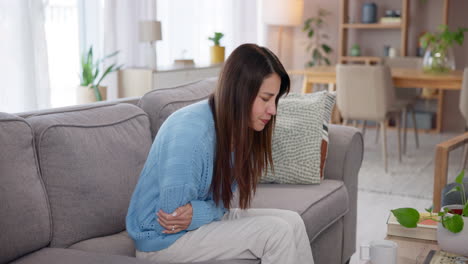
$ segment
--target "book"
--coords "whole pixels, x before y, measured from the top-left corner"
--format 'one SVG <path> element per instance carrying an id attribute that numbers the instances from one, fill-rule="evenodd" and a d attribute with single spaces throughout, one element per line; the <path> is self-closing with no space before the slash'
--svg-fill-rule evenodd
<path id="1" fill-rule="evenodd" d="M 424 260 L 423 264 L 468 264 L 468 258 L 463 256 L 439 250 L 431 250 Z"/>
<path id="2" fill-rule="evenodd" d="M 438 223 L 437 221 L 438 217 L 436 214 L 432 214 L 434 219 L 430 219 L 430 214 L 427 212 L 419 212 L 420 216 L 420 222 L 418 223 L 416 228 L 407 228 L 399 224 L 399 223 L 391 211 L 387 221 L 387 235 L 391 235 L 396 236 L 412 238 L 427 240 L 437 241 L 437 228 Z"/>
<path id="3" fill-rule="evenodd" d="M 401 23 L 401 18 L 399 17 L 381 17 L 380 19 L 380 23 L 386 24 L 389 23 Z"/>

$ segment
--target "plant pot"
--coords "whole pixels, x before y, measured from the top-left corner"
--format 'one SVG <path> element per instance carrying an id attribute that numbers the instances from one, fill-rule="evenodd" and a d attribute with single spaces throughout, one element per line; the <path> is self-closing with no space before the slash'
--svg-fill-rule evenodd
<path id="1" fill-rule="evenodd" d="M 95 102 L 97 101 L 96 96 L 94 90 L 91 86 L 78 86 L 76 89 L 76 98 L 77 104 L 85 104 Z M 99 86 L 99 90 L 101 94 L 102 100 L 106 100 L 107 98 L 107 87 L 103 86 Z"/>
<path id="2" fill-rule="evenodd" d="M 442 226 L 442 222 L 438 224 L 437 233 L 437 238 L 439 246 L 442 250 L 453 253 L 465 256 L 468 256 L 468 217 L 462 217 L 464 222 L 464 227 L 462 231 L 458 233 L 452 233 Z M 454 209 L 459 209 L 464 207 L 461 205 L 450 205 L 442 207 L 441 212 L 445 208 Z"/>
<path id="3" fill-rule="evenodd" d="M 429 46 L 426 50 L 423 61 L 423 71 L 427 73 L 441 74 L 450 72 L 455 70 L 455 59 L 453 51 L 451 47 L 442 48 L 434 46 Z"/>
<path id="4" fill-rule="evenodd" d="M 218 64 L 224 62 L 225 54 L 225 47 L 219 46 L 211 46 L 210 49 L 211 63 L 214 64 Z"/>

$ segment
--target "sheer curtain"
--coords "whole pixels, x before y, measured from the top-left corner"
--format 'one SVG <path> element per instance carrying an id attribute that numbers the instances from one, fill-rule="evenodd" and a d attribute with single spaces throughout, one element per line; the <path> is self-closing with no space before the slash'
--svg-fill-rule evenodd
<path id="1" fill-rule="evenodd" d="M 117 64 L 124 64 L 124 67 L 144 67 L 146 62 L 144 55 L 144 43 L 139 43 L 138 33 L 139 31 L 138 24 L 140 20 L 156 20 L 156 4 L 155 0 L 104 0 L 104 10 L 103 53 L 106 55 L 118 50 L 120 51 L 117 60 Z M 113 99 L 117 98 L 117 74 L 113 73 L 107 77 L 102 83 L 108 87 L 108 99 Z M 107 62 L 108 65 L 114 62 Z"/>
<path id="2" fill-rule="evenodd" d="M 258 17 L 257 12 L 258 0 L 194 0 L 190 1 L 182 0 L 157 0 L 157 16 L 162 24 L 162 28 L 163 40 L 157 43 L 158 65 L 168 65 L 173 63 L 174 59 L 194 59 L 196 63 L 205 64 L 209 63 L 210 59 L 209 48 L 213 43 L 207 39 L 215 34 L 213 32 L 222 32 L 225 36 L 221 41 L 221 45 L 226 47 L 226 56 L 228 56 L 232 50 L 242 43 L 258 43 Z"/>
<path id="3" fill-rule="evenodd" d="M 45 37 L 43 1 L 35 0 L 0 0 L 0 33 L 1 37 L 0 46 L 0 80 L 2 80 L 0 87 L 0 111 L 13 113 L 49 107 L 50 105 L 49 77 L 48 73 L 47 52 Z"/>

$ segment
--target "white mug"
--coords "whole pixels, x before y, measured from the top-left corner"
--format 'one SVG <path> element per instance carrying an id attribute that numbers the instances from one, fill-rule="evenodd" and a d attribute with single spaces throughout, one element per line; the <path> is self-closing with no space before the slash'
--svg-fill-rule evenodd
<path id="1" fill-rule="evenodd" d="M 376 240 L 368 244 L 364 244 L 360 246 L 360 260 L 369 260 L 373 264 L 397 264 L 397 250 L 398 246 L 395 242 L 387 240 Z"/>

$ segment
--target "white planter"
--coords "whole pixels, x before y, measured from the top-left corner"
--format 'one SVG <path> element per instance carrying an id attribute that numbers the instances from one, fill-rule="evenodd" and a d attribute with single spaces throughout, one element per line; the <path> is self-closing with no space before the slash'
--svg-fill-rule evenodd
<path id="1" fill-rule="evenodd" d="M 464 227 L 462 231 L 458 233 L 452 233 L 442 226 L 442 223 L 438 223 L 437 234 L 437 238 L 439 246 L 442 250 L 453 253 L 465 256 L 468 256 L 468 217 L 463 217 L 464 223 Z M 442 207 L 441 212 L 446 207 L 450 209 L 458 209 L 463 208 L 462 205 L 449 205 Z"/>
<path id="2" fill-rule="evenodd" d="M 92 103 L 97 101 L 94 92 L 94 90 L 88 86 L 78 86 L 76 89 L 76 96 L 77 104 L 83 104 Z M 107 87 L 103 86 L 99 86 L 99 90 L 101 94 L 102 100 L 106 100 L 107 98 Z"/>

